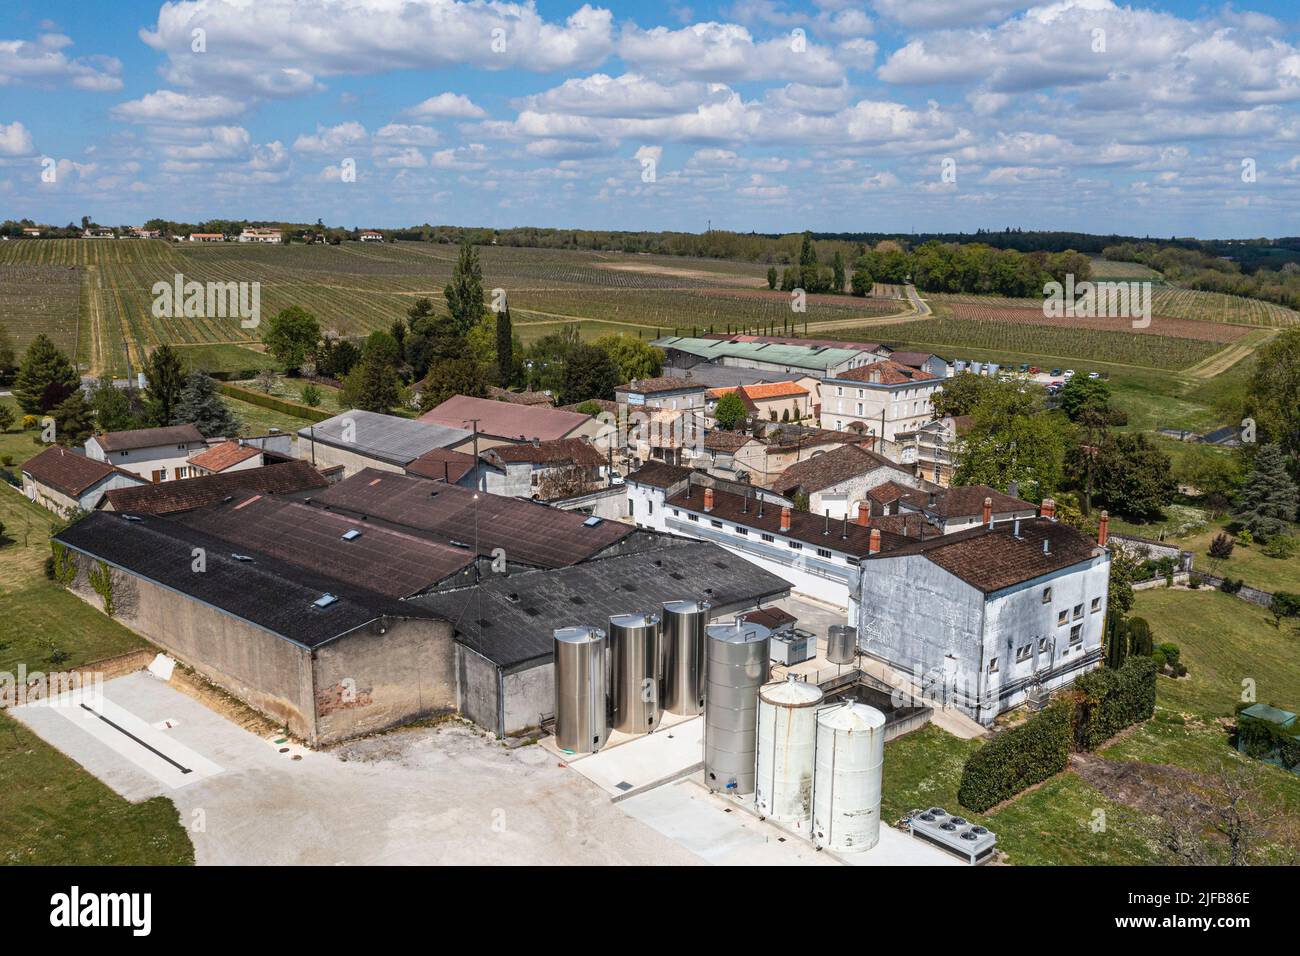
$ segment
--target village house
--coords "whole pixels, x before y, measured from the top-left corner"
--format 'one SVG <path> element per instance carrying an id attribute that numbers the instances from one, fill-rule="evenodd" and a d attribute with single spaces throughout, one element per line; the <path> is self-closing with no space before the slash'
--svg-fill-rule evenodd
<path id="1" fill-rule="evenodd" d="M 821 422 L 823 427 L 840 431 L 857 426 L 865 435 L 878 435 L 893 443 L 899 433 L 914 431 L 933 419 L 931 397 L 942 388 L 943 378 L 888 360 L 879 361 L 825 377 L 822 382 Z"/>
<path id="2" fill-rule="evenodd" d="M 925 372 L 929 374 L 942 379 L 950 376 L 951 363 L 946 359 L 931 353 L 908 351 L 894 351 L 887 355 L 889 359 L 902 365 Z"/>
<path id="3" fill-rule="evenodd" d="M 773 491 L 797 501 L 806 501 L 806 509 L 813 514 L 838 519 L 856 517 L 859 507 L 873 488 L 886 483 L 903 484 L 918 488 L 924 485 L 922 481 L 880 455 L 854 445 L 842 445 L 837 448 L 793 465 L 774 480 L 771 485 Z"/>
<path id="4" fill-rule="evenodd" d="M 134 473 L 58 445 L 51 445 L 31 458 L 21 466 L 22 492 L 28 499 L 66 518 L 77 511 L 94 511 L 107 491 L 145 484 L 145 479 Z"/>
<path id="5" fill-rule="evenodd" d="M 618 406 L 631 412 L 643 409 L 697 410 L 703 413 L 707 388 L 701 383 L 685 378 L 667 376 L 655 378 L 635 380 L 615 388 L 614 395 Z"/>
<path id="6" fill-rule="evenodd" d="M 251 227 L 243 229 L 237 240 L 242 243 L 264 243 L 277 244 L 282 243 L 283 237 L 280 228 Z"/>
<path id="7" fill-rule="evenodd" d="M 188 241 L 193 242 L 224 242 L 226 238 L 224 234 L 220 233 L 191 233 L 188 237 Z"/>
<path id="8" fill-rule="evenodd" d="M 546 500 L 568 497 L 594 490 L 607 483 L 609 470 L 605 456 L 585 438 L 569 438 L 550 441 L 511 445 L 500 445 L 483 451 L 483 489 L 492 494 Z"/>
<path id="9" fill-rule="evenodd" d="M 264 463 L 263 450 L 255 445 L 248 445 L 236 440 L 228 440 L 212 446 L 190 457 L 188 475 L 179 475 L 178 477 L 219 474 L 262 467 Z"/>
<path id="10" fill-rule="evenodd" d="M 84 444 L 87 457 L 110 464 L 154 482 L 159 482 L 188 477 L 194 472 L 188 460 L 192 454 L 207 449 L 206 440 L 194 425 L 187 424 L 105 433 L 89 437 Z"/>
<path id="11" fill-rule="evenodd" d="M 934 491 L 919 490 L 906 493 L 897 500 L 897 513 L 919 512 L 943 535 L 968 529 L 989 521 L 989 515 L 998 522 L 1034 517 L 1039 511 L 1038 507 L 1013 495 L 1005 494 L 987 485 L 954 486 Z M 1043 501 L 1043 515 L 1055 518 L 1055 506 L 1050 498 Z M 986 506 L 991 508 L 991 513 L 986 513 Z"/>
<path id="12" fill-rule="evenodd" d="M 374 230 L 362 230 L 359 235 L 359 241 L 364 242 L 378 242 L 383 243 L 384 237 L 382 233 Z"/>
<path id="13" fill-rule="evenodd" d="M 815 400 L 814 395 L 807 386 L 795 381 L 788 381 L 709 389 L 707 394 L 706 407 L 708 415 L 712 417 L 718 401 L 726 394 L 736 394 L 744 405 L 747 417 L 762 421 L 799 422 L 811 417 Z"/>
<path id="14" fill-rule="evenodd" d="M 970 429 L 972 422 L 970 416 L 946 416 L 928 423 L 911 432 L 900 432 L 895 436 L 899 448 L 898 461 L 919 477 L 944 487 L 950 484 L 955 465 L 956 442 L 960 436 Z"/>

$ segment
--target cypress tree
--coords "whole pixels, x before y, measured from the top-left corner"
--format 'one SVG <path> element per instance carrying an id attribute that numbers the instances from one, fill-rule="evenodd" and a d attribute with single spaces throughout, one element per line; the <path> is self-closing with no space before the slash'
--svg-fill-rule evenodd
<path id="1" fill-rule="evenodd" d="M 496 316 L 496 350 L 498 383 L 501 388 L 508 388 L 511 382 L 513 374 L 513 347 L 512 324 L 508 303 L 503 310 Z"/>

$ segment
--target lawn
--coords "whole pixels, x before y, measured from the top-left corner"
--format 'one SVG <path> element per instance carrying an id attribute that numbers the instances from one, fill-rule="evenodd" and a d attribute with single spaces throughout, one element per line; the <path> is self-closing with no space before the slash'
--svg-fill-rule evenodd
<path id="1" fill-rule="evenodd" d="M 1300 594 L 1300 558 L 1281 559 L 1267 556 L 1258 543 L 1247 547 L 1238 543 L 1227 560 L 1220 560 L 1209 557 L 1209 546 L 1215 535 L 1223 531 L 1230 520 L 1225 518 L 1191 535 L 1171 540 L 1171 543 L 1193 553 L 1195 568 L 1217 576 L 1240 578 L 1249 586 L 1270 592 L 1283 591 Z M 1292 525 L 1292 535 L 1300 534 L 1300 527 Z"/>
<path id="2" fill-rule="evenodd" d="M 137 804 L 130 803 L 7 714 L 0 714 L 0 863 L 68 866 L 103 865 L 173 865 L 194 863 L 194 850 L 172 800 L 160 796 Z"/>
<path id="3" fill-rule="evenodd" d="M 1100 754 L 1107 759 L 1173 765 L 1209 773 L 1226 764 L 1245 768 L 1266 805 L 1283 805 L 1300 816 L 1300 777 L 1239 756 L 1230 748 L 1224 727 L 1215 719 L 1230 717 L 1247 678 L 1255 681 L 1258 699 L 1293 711 L 1300 702 L 1300 636 L 1287 626 L 1275 631 L 1266 612 L 1237 598 L 1210 590 L 1158 589 L 1139 593 L 1134 614 L 1150 621 L 1157 641 L 1178 643 L 1190 675 L 1185 679 L 1158 678 L 1156 717 L 1104 747 Z M 914 808 L 938 805 L 984 824 L 997 833 L 999 846 L 1014 864 L 1134 865 L 1166 862 L 1159 849 L 1136 837 L 1125 824 L 1135 818 L 1135 811 L 1111 801 L 1073 772 L 1059 775 L 989 814 L 963 812 L 956 798 L 963 762 L 981 743 L 961 740 L 931 726 L 886 745 L 882 797 L 882 821 L 890 824 Z M 1105 828 L 1093 826 L 1099 810 L 1104 812 Z"/>

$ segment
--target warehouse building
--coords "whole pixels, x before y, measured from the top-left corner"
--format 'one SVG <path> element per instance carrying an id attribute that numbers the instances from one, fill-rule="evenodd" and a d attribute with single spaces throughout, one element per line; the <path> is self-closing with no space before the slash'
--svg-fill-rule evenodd
<path id="1" fill-rule="evenodd" d="M 305 497 L 328 487 L 329 479 L 307 462 L 295 460 L 265 465 L 255 469 L 189 478 L 170 482 L 112 489 L 105 493 L 99 504 L 100 510 L 146 514 L 174 514 L 213 504 L 239 491 L 298 497 Z"/>
<path id="2" fill-rule="evenodd" d="M 298 430 L 298 455 L 318 468 L 341 466 L 348 477 L 365 468 L 402 473 L 409 464 L 434 449 L 465 451 L 473 448 L 474 436 L 469 430 L 354 409 Z"/>

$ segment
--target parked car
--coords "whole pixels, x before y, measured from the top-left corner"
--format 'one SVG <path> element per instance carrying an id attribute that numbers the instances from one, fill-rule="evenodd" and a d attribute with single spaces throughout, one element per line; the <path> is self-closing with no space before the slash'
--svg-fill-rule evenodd
<path id="1" fill-rule="evenodd" d="M 1030 371 L 1030 367 L 1027 363 L 1019 365 L 1019 371 L 1022 373 L 1027 373 Z"/>
<path id="2" fill-rule="evenodd" d="M 1034 375 L 1040 374 L 1040 369 L 1034 365 L 1029 368 L 1029 374 Z"/>
<path id="3" fill-rule="evenodd" d="M 1056 379 L 1060 377 L 1062 373 L 1060 368 L 1051 370 L 1049 374 L 1052 379 Z"/>
<path id="4" fill-rule="evenodd" d="M 1063 378 L 1068 381 L 1070 379 L 1075 375 L 1075 371 L 1072 369 L 1066 369 L 1063 374 Z"/>
<path id="5" fill-rule="evenodd" d="M 1088 379 L 1098 379 L 1101 377 L 1100 373 L 1096 371 L 1093 371 L 1088 374 Z"/>

